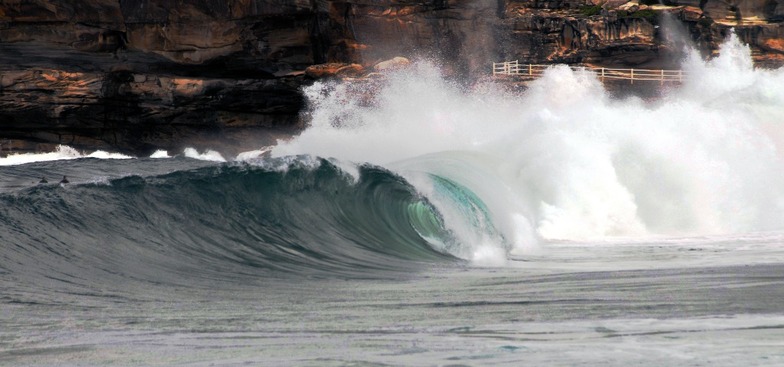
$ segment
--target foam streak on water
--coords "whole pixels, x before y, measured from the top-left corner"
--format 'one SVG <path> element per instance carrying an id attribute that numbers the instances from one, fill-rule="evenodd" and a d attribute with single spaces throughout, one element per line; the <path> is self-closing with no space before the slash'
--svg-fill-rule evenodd
<path id="1" fill-rule="evenodd" d="M 721 48 L 721 56 L 706 62 L 692 52 L 682 66 L 690 77 L 683 85 L 667 91 L 661 99 L 651 102 L 632 97 L 618 100 L 610 98 L 595 75 L 587 71 L 573 71 L 565 66 L 552 66 L 521 95 L 502 91 L 490 84 L 467 89 L 440 78 L 438 69 L 426 63 L 388 77 L 383 86 L 368 92 L 375 95 L 374 103 L 362 103 L 353 89 L 345 84 L 318 83 L 306 90 L 310 104 L 311 127 L 295 139 L 279 144 L 272 155 L 309 154 L 349 161 L 376 163 L 399 171 L 434 201 L 455 232 L 464 232 L 465 220 L 449 223 L 453 207 L 439 198 L 428 175 L 452 180 L 475 194 L 486 207 L 493 227 L 474 228 L 474 234 L 460 234 L 466 248 L 457 252 L 468 259 L 488 245 L 504 252 L 527 252 L 543 239 L 585 240 L 615 236 L 648 236 L 739 233 L 782 229 L 784 221 L 784 179 L 781 153 L 784 143 L 784 70 L 753 69 L 749 49 L 732 34 Z"/>
<path id="2" fill-rule="evenodd" d="M 0 166 L 10 166 L 26 164 L 36 162 L 43 162 L 65 160 L 70 160 L 82 158 L 113 159 L 129 159 L 133 157 L 117 153 L 111 153 L 99 150 L 86 154 L 80 152 L 73 148 L 63 145 L 59 145 L 54 151 L 46 153 L 32 153 L 10 154 L 4 158 L 0 158 Z"/>

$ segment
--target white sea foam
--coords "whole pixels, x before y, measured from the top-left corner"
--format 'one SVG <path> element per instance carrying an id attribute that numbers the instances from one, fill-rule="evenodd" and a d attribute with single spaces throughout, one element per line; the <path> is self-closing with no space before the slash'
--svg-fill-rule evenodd
<path id="1" fill-rule="evenodd" d="M 86 155 L 85 157 L 101 159 L 132 159 L 133 157 L 126 155 L 118 153 L 112 153 L 99 150 Z"/>
<path id="2" fill-rule="evenodd" d="M 257 159 L 261 158 L 271 150 L 271 147 L 262 147 L 261 149 L 255 150 L 240 153 L 236 156 L 235 161 L 245 161 Z"/>
<path id="3" fill-rule="evenodd" d="M 199 160 L 217 162 L 226 162 L 225 158 L 219 153 L 213 150 L 207 150 L 203 153 L 199 153 L 195 148 L 189 148 L 184 149 L 183 153 L 186 157 Z"/>
<path id="4" fill-rule="evenodd" d="M 736 233 L 782 229 L 784 225 L 784 179 L 781 153 L 784 143 L 784 70 L 753 69 L 748 47 L 731 34 L 715 59 L 704 61 L 693 51 L 683 64 L 690 78 L 653 103 L 636 98 L 612 100 L 594 74 L 561 66 L 551 67 L 522 94 L 502 92 L 487 84 L 469 91 L 442 79 L 437 68 L 426 63 L 388 76 L 386 84 L 375 91 L 375 103 L 363 105 L 346 84 L 318 83 L 306 90 L 311 109 L 311 126 L 293 141 L 280 142 L 271 155 L 311 154 L 357 162 L 369 162 L 389 167 L 409 177 L 426 195 L 429 190 L 421 172 L 451 179 L 472 190 L 487 206 L 494 225 L 504 239 L 496 247 L 523 253 L 541 238 L 582 240 L 619 236 L 682 235 Z M 478 236 L 465 236 L 466 247 L 459 256 L 485 259 L 487 243 Z M 448 224 L 458 235 L 469 220 L 453 221 L 449 206 L 434 199 Z"/>
<path id="5" fill-rule="evenodd" d="M 4 158 L 0 158 L 0 166 L 6 166 L 19 165 L 40 162 L 64 160 L 70 160 L 82 158 L 113 159 L 129 159 L 134 158 L 129 156 L 117 153 L 111 153 L 99 150 L 91 153 L 85 154 L 65 145 L 59 145 L 54 151 L 43 153 L 33 153 L 11 154 Z"/>
<path id="6" fill-rule="evenodd" d="M 171 158 L 171 157 L 166 150 L 157 150 L 152 154 L 151 153 L 150 158 L 156 159 Z"/>

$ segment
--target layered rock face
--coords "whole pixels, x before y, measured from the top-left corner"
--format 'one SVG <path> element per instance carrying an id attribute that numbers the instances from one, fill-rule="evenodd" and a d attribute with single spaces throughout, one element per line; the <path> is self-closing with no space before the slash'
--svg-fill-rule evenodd
<path id="1" fill-rule="evenodd" d="M 671 66 L 681 50 L 663 33 L 668 21 L 680 25 L 707 55 L 715 50 L 731 27 L 751 46 L 760 65 L 777 66 L 784 62 L 784 0 L 676 0 L 652 3 L 586 0 L 213 0 L 6 0 L 0 3 L 0 149 L 37 149 L 36 144 L 69 144 L 76 147 L 112 149 L 142 155 L 159 148 L 178 150 L 185 146 L 212 147 L 219 144 L 231 153 L 272 143 L 276 138 L 293 133 L 303 125 L 298 116 L 305 103 L 299 88 L 315 79 L 332 75 L 358 76 L 379 62 L 398 56 L 429 58 L 442 65 L 446 75 L 470 79 L 486 76 L 493 61 L 517 59 L 529 63 L 587 63 L 608 66 Z"/>
<path id="2" fill-rule="evenodd" d="M 514 46 L 505 50 L 504 55 L 507 59 L 535 60 L 541 62 L 587 63 L 605 66 L 632 67 L 675 68 L 682 57 L 683 47 L 682 38 L 688 38 L 707 56 L 715 52 L 730 30 L 734 29 L 744 42 L 748 43 L 754 52 L 755 61 L 760 65 L 775 67 L 782 65 L 783 50 L 779 45 L 784 27 L 779 11 L 784 10 L 784 1 L 770 0 L 746 0 L 735 7 L 728 2 L 715 0 L 629 1 L 574 0 L 570 2 L 524 1 L 511 0 L 505 7 L 503 24 Z"/>
<path id="3" fill-rule="evenodd" d="M 0 146 L 5 150 L 36 149 L 39 143 L 69 144 L 76 147 L 113 149 L 136 154 L 145 154 L 159 148 L 178 150 L 185 146 L 208 147 L 217 144 L 231 153 L 268 144 L 296 128 L 303 101 L 299 89 L 306 79 L 298 71 L 323 60 L 316 57 L 313 27 L 316 20 L 310 2 L 215 1 L 89 0 L 52 1 L 44 0 L 6 0 L 0 6 Z"/>

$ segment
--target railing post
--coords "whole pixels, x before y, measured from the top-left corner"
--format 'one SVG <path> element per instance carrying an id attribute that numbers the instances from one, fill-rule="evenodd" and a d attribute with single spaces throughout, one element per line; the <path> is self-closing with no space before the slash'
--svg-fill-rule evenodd
<path id="1" fill-rule="evenodd" d="M 601 81 L 604 82 L 605 76 L 605 69 L 603 66 L 601 69 Z"/>
<path id="2" fill-rule="evenodd" d="M 528 64 L 528 75 L 531 76 L 533 75 L 532 68 L 532 64 Z"/>
<path id="3" fill-rule="evenodd" d="M 664 82 L 665 74 L 664 70 L 662 68 L 661 73 L 660 86 L 663 86 Z"/>
<path id="4" fill-rule="evenodd" d="M 630 83 L 633 84 L 634 80 L 634 69 L 630 69 Z"/>

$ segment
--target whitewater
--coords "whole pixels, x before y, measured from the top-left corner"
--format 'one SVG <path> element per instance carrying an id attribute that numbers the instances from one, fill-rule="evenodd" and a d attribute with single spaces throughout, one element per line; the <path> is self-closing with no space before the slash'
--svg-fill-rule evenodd
<path id="1" fill-rule="evenodd" d="M 784 146 L 784 75 L 781 71 L 753 70 L 748 48 L 732 34 L 716 59 L 705 62 L 694 52 L 682 65 L 688 78 L 685 84 L 666 93 L 661 99 L 649 103 L 637 98 L 611 99 L 595 75 L 587 71 L 574 72 L 564 65 L 551 68 L 523 94 L 502 93 L 493 85 L 481 85 L 469 92 L 440 78 L 437 69 L 425 64 L 395 76 L 388 86 L 377 93 L 374 105 L 362 106 L 348 85 L 316 84 L 307 91 L 314 108 L 311 127 L 300 136 L 273 149 L 274 155 L 311 154 L 347 161 L 376 163 L 400 173 L 424 191 L 432 190 L 414 172 L 455 180 L 480 196 L 506 242 L 494 245 L 507 250 L 524 252 L 542 238 L 579 240 L 619 236 L 724 234 L 783 229 L 784 217 L 784 192 L 781 151 Z M 483 242 L 477 238 L 466 238 L 465 243 Z"/>
<path id="2" fill-rule="evenodd" d="M 706 60 L 690 51 L 681 65 L 687 77 L 683 84 L 667 86 L 659 98 L 612 97 L 594 73 L 554 65 L 522 92 L 488 80 L 468 86 L 443 77 L 435 64 L 424 61 L 371 82 L 317 82 L 306 88 L 308 127 L 298 136 L 230 158 L 213 151 L 157 152 L 148 158 L 105 152 L 81 152 L 65 146 L 52 153 L 8 155 L 0 165 L 0 366 L 116 365 L 479 366 L 491 365 L 724 366 L 784 364 L 784 117 L 784 71 L 753 68 L 749 48 L 730 33 L 716 58 Z"/>

